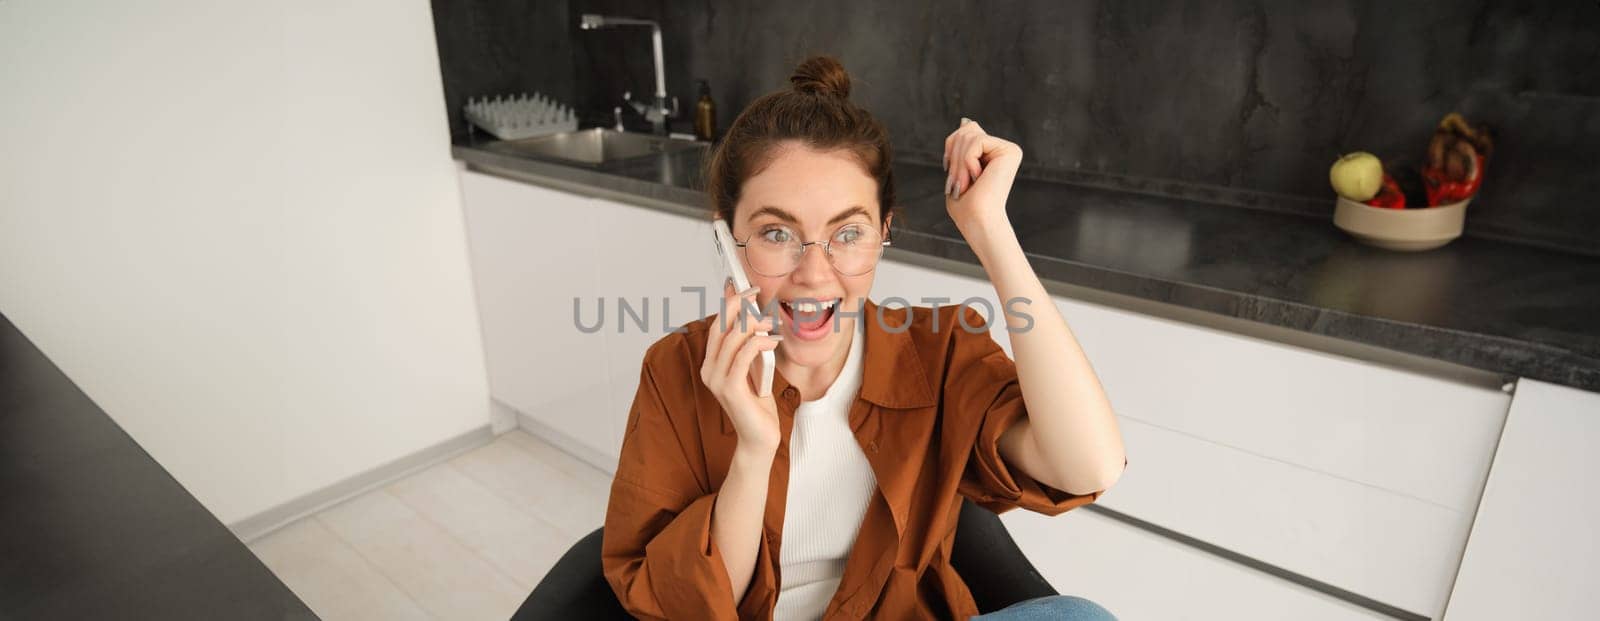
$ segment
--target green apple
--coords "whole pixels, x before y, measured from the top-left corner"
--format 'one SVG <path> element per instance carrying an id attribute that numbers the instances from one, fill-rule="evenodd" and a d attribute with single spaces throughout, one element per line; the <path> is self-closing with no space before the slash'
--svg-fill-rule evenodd
<path id="1" fill-rule="evenodd" d="M 1341 157 L 1332 165 L 1329 175 L 1331 185 L 1337 194 L 1351 201 L 1364 202 L 1377 195 L 1381 187 L 1383 179 L 1383 169 L 1380 160 L 1375 156 L 1366 152 L 1354 152 Z"/>

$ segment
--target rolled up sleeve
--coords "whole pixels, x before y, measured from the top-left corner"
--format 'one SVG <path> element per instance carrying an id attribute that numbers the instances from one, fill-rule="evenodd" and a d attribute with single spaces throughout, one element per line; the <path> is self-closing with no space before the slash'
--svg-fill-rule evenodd
<path id="1" fill-rule="evenodd" d="M 718 494 L 710 489 L 702 468 L 693 467 L 680 433 L 698 433 L 691 420 L 675 421 L 670 415 L 647 362 L 642 370 L 639 387 L 632 406 L 606 513 L 602 549 L 602 570 L 625 611 L 644 619 L 739 619 L 726 566 L 712 534 L 711 521 Z M 753 605 L 772 595 L 757 588 L 755 576 L 743 600 Z M 761 572 L 771 559 L 763 536 L 755 570 Z"/>
<path id="2" fill-rule="evenodd" d="M 973 333 L 952 322 L 952 341 L 949 366 L 945 375 L 944 398 L 945 416 L 958 418 L 967 423 L 962 429 L 976 428 L 967 462 L 958 485 L 958 493 L 995 513 L 1000 514 L 1018 507 L 1046 515 L 1057 515 L 1076 507 L 1092 503 L 1104 492 L 1073 494 L 1042 483 L 1006 462 L 999 451 L 1000 438 L 1009 428 L 1025 419 L 1027 415 L 1014 363 L 986 329 Z M 967 325 L 976 328 L 986 325 L 981 315 L 969 307 L 963 307 Z"/>

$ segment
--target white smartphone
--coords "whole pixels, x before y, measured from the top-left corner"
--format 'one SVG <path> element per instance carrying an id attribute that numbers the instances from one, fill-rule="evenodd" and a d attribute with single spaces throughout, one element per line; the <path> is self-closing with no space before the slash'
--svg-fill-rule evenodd
<path id="1" fill-rule="evenodd" d="M 749 289 L 751 285 L 740 260 L 732 233 L 726 222 L 720 218 L 713 221 L 713 232 L 718 253 L 722 261 L 727 277 L 732 279 L 736 293 Z M 762 351 L 754 362 L 750 371 L 751 377 L 758 387 L 758 396 L 770 396 L 775 365 L 774 351 Z M 738 321 L 738 317 L 718 319 L 720 321 Z M 756 334 L 766 336 L 769 332 L 759 329 Z M 758 320 L 762 317 L 758 314 L 750 320 Z M 721 328 L 721 325 L 713 325 L 714 329 Z"/>

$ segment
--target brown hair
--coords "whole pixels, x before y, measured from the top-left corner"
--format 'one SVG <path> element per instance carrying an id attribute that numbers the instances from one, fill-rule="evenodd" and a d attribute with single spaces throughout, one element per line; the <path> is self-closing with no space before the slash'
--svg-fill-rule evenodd
<path id="1" fill-rule="evenodd" d="M 735 211 L 744 183 L 771 163 L 776 145 L 793 139 L 816 150 L 847 149 L 860 161 L 866 173 L 877 181 L 880 224 L 895 206 L 895 187 L 891 168 L 892 153 L 887 130 L 872 115 L 849 100 L 850 77 L 838 60 L 830 56 L 817 56 L 802 61 L 790 77 L 791 88 L 772 92 L 757 99 L 744 109 L 727 130 L 707 163 L 704 176 L 714 216 L 733 224 Z"/>

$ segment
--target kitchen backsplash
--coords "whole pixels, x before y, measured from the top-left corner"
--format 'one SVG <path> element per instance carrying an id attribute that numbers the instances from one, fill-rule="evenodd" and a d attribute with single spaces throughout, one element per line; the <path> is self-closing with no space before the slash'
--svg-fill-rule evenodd
<path id="1" fill-rule="evenodd" d="M 608 123 L 624 89 L 647 95 L 654 88 L 648 36 L 641 30 L 579 31 L 576 17 L 585 12 L 653 18 L 663 23 L 669 91 L 692 111 L 695 79 L 709 79 L 724 128 L 745 104 L 782 84 L 796 62 L 813 53 L 838 55 L 856 81 L 852 97 L 884 120 L 902 151 L 934 153 L 962 115 L 1023 146 L 1031 164 L 1080 173 L 1177 182 L 1283 199 L 1279 206 L 1331 216 L 1333 196 L 1327 181 L 1328 166 L 1343 151 L 1370 150 L 1392 165 L 1416 164 L 1438 119 L 1452 110 L 1493 125 L 1499 135 L 1483 191 L 1469 209 L 1468 232 L 1600 255 L 1600 69 L 1600 2 L 1409 2 L 1131 1 L 1127 2 L 899 3 L 834 0 L 800 3 L 623 1 L 499 2 L 433 1 L 453 127 L 461 139 L 459 99 L 493 89 L 570 93 L 588 125 Z M 689 132 L 687 117 L 674 128 Z"/>
<path id="2" fill-rule="evenodd" d="M 462 109 L 469 98 L 539 91 L 559 102 L 575 103 L 576 86 L 573 65 L 573 36 L 576 31 L 576 13 L 569 20 L 568 3 L 530 0 L 435 0 L 432 8 L 450 128 L 454 142 L 464 140 L 469 132 Z"/>

